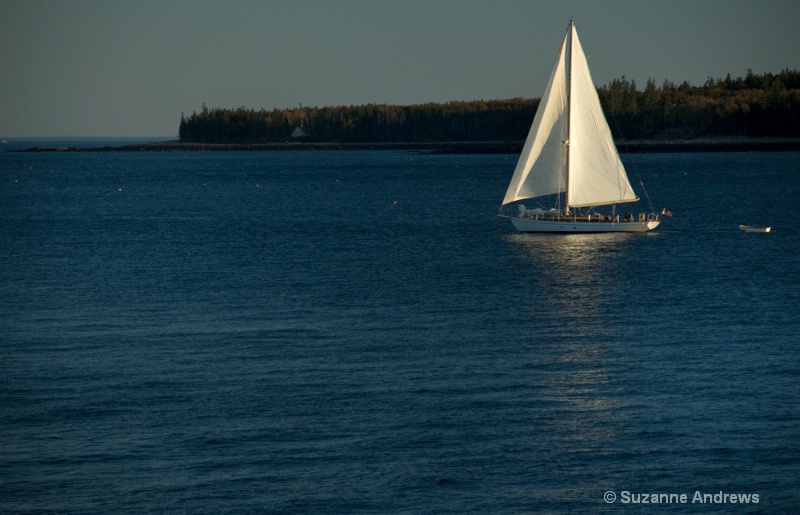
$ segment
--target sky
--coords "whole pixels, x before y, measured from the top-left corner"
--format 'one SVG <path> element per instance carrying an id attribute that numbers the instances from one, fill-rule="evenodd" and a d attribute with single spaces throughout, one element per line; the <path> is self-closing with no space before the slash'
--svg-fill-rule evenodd
<path id="1" fill-rule="evenodd" d="M 800 69 L 800 2 L 793 0 L 151 0 L 1 0 L 0 5 L 0 137 L 144 137 L 176 139 L 180 117 L 207 107 L 265 109 L 374 103 L 404 105 L 437 102 L 541 97 L 570 18 L 574 19 L 597 86 L 624 76 L 643 89 L 648 78 L 701 85 L 710 77 L 719 78 L 794 69 Z"/>

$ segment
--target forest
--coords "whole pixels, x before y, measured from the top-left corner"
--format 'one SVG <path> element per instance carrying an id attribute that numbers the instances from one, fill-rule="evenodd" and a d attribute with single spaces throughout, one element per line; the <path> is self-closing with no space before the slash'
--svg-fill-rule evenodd
<path id="1" fill-rule="evenodd" d="M 403 106 L 372 104 L 355 106 L 299 107 L 288 109 L 209 108 L 204 104 L 201 111 L 181 116 L 179 130 L 180 142 L 187 143 L 271 143 L 294 141 L 336 143 L 507 142 L 524 141 L 540 100 L 516 98 L 508 100 L 459 101 Z M 709 137 L 800 137 L 800 71 L 787 69 L 777 74 L 755 74 L 749 69 L 745 77 L 717 79 L 710 78 L 701 86 L 665 81 L 659 86 L 652 78 L 641 91 L 636 83 L 623 77 L 598 88 L 599 97 L 614 137 L 629 140 L 670 140 Z"/>

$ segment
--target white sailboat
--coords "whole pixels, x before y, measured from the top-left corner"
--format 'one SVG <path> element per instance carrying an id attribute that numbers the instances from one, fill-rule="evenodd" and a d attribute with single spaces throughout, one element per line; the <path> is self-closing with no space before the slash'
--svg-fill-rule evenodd
<path id="1" fill-rule="evenodd" d="M 600 104 L 574 24 L 571 20 L 555 64 L 501 207 L 501 212 L 516 203 L 517 209 L 506 215 L 520 232 L 647 232 L 660 225 L 659 216 L 655 213 L 633 215 L 601 214 L 594 208 L 638 201 L 622 164 Z M 530 199 L 545 201 L 550 198 L 555 207 L 529 209 L 519 201 Z"/>

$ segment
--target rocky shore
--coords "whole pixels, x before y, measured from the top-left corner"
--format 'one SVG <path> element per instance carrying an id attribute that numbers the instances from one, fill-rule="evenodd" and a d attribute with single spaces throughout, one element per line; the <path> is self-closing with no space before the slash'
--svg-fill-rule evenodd
<path id="1" fill-rule="evenodd" d="M 516 154 L 521 151 L 524 142 L 460 142 L 404 143 L 340 143 L 296 142 L 244 144 L 224 144 L 182 143 L 175 140 L 132 145 L 95 147 L 32 147 L 19 151 L 24 152 L 182 152 L 190 151 L 201 152 L 236 151 L 312 151 L 335 150 L 399 150 L 441 154 L 484 154 L 501 153 Z M 742 152 L 765 151 L 800 151 L 800 139 L 768 138 L 717 138 L 711 139 L 659 140 L 616 141 L 620 153 L 673 153 L 696 152 Z"/>

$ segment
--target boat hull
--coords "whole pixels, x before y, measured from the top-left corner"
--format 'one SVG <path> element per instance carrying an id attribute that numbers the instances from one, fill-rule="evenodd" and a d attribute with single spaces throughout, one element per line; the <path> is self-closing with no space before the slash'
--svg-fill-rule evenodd
<path id="1" fill-rule="evenodd" d="M 521 232 L 538 233 L 593 233 L 624 232 L 639 233 L 651 231 L 661 224 L 659 220 L 622 222 L 589 221 L 581 220 L 549 220 L 535 219 L 511 217 L 511 221 L 517 230 Z"/>
<path id="2" fill-rule="evenodd" d="M 739 225 L 740 231 L 748 233 L 768 233 L 771 231 L 771 227 L 759 227 L 755 226 Z"/>

